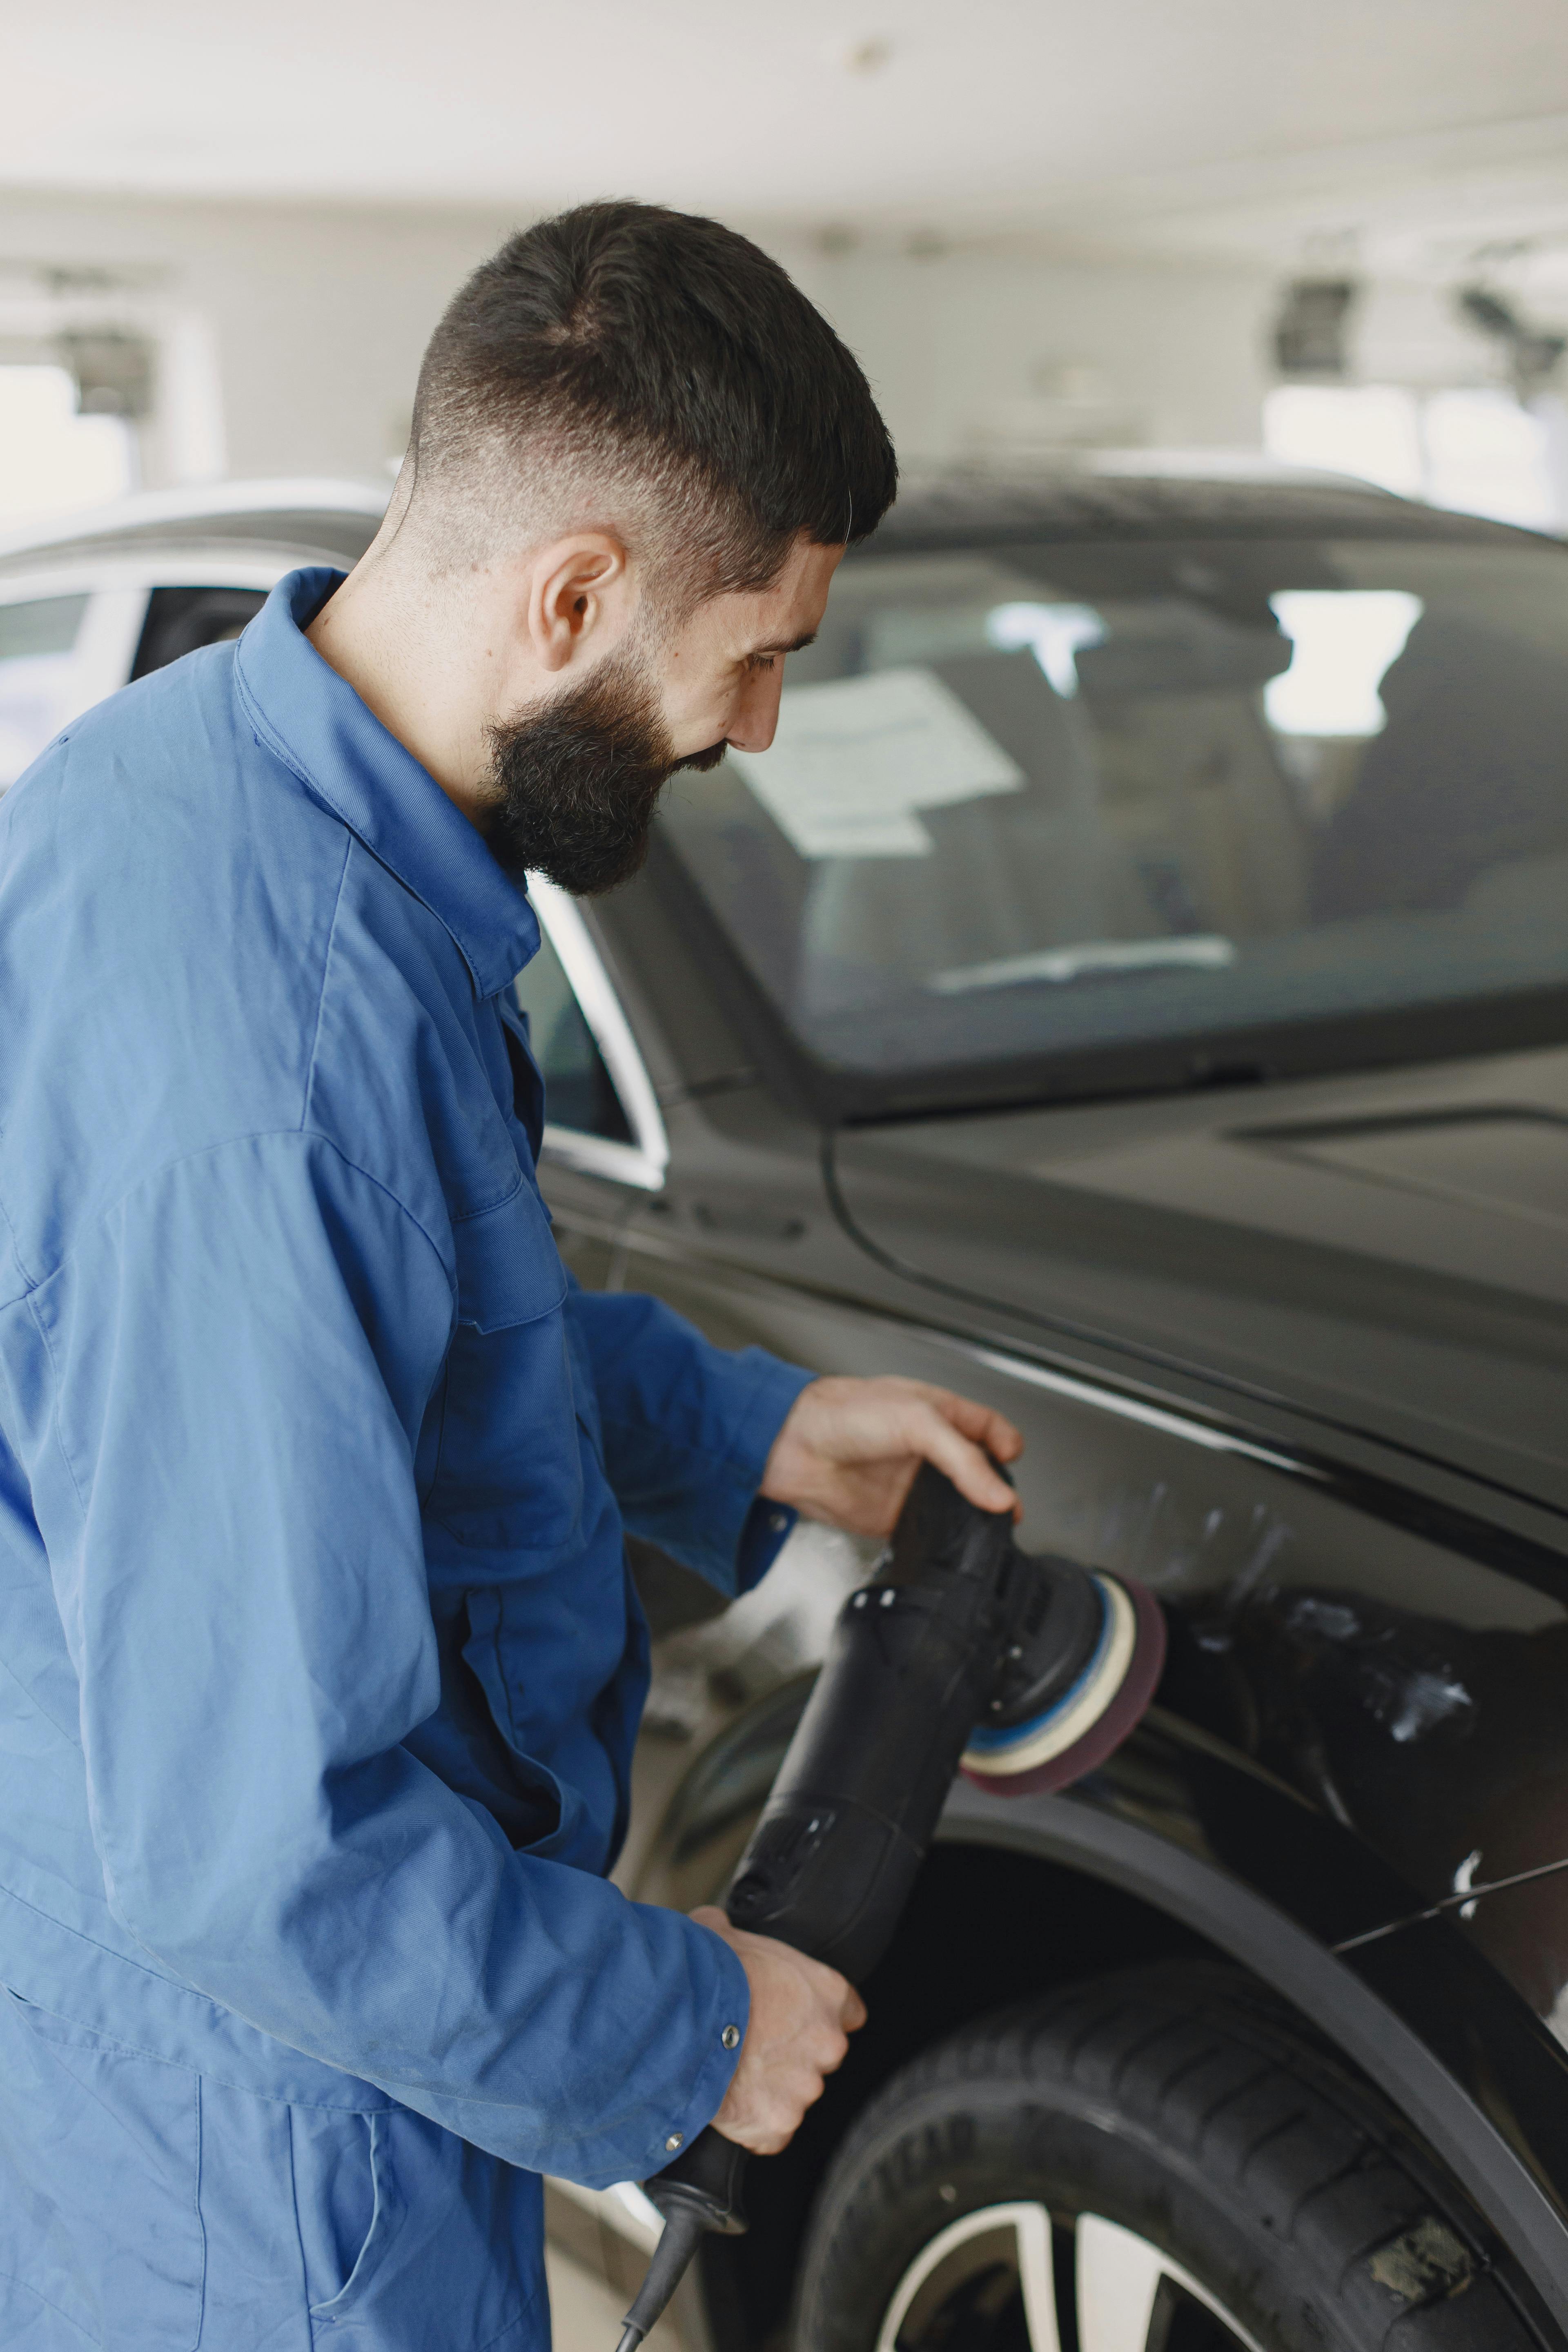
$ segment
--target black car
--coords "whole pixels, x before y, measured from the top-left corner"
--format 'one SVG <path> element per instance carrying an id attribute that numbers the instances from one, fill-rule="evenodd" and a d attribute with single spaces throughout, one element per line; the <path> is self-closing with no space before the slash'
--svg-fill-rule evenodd
<path id="1" fill-rule="evenodd" d="M 536 885 L 547 946 L 517 983 L 549 1085 L 546 1184 L 564 1254 L 585 1282 L 657 1291 L 726 1345 L 755 1340 L 823 1371 L 906 1371 L 994 1402 L 1025 1429 L 1023 1541 L 1143 1580 L 1164 1603 L 1171 1645 L 1156 1707 L 1112 1761 L 1064 1796 L 1003 1799 L 960 1782 L 849 2060 L 784 2157 L 752 2167 L 750 2234 L 711 2243 L 679 2308 L 684 2340 L 714 2352 L 1300 2352 L 1568 2346 L 1568 553 L 1555 542 L 1331 480 L 1089 462 L 1020 484 L 977 477 L 911 493 L 841 570 L 819 641 L 791 662 L 775 750 L 674 780 L 645 875 L 592 908 Z M 729 1610 L 671 1561 L 638 1553 L 657 1662 L 623 1885 L 686 1906 L 717 1894 L 749 1833 L 865 1547 L 802 1528 L 763 1587 Z M 51 656 L 49 728 L 105 677 L 111 636 L 126 676 L 240 626 L 273 576 L 311 554 L 352 561 L 374 530 L 375 500 L 299 484 L 150 506 L 0 555 L 0 734 L 23 744 Z M 556 2237 L 629 2288 L 652 2232 L 645 2200 L 561 2186 L 551 2196 Z"/>

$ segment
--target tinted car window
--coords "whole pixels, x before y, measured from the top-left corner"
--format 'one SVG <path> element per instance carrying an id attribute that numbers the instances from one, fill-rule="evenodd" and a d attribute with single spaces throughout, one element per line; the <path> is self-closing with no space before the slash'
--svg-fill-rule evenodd
<path id="1" fill-rule="evenodd" d="M 85 593 L 0 604 L 0 792 L 12 783 L 77 711 L 75 649 L 89 601 Z"/>
<path id="2" fill-rule="evenodd" d="M 661 827 L 733 948 L 799 1042 L 823 1065 L 878 1076 L 1089 1050 L 1532 991 L 1568 981 L 1568 563 L 1551 545 L 1346 540 L 1342 541 L 1097 542 L 852 560 L 843 566 L 818 644 L 791 662 L 774 750 L 673 780 Z"/>
<path id="3" fill-rule="evenodd" d="M 515 1000 L 528 1019 L 531 1049 L 545 1081 L 545 1118 L 552 1125 L 628 1144 L 633 1135 L 604 1060 L 550 940 L 542 930 L 540 950 L 512 984 Z"/>
<path id="4" fill-rule="evenodd" d="M 266 600 L 264 592 L 220 587 L 161 587 L 153 592 L 132 672 L 132 678 L 139 678 L 205 646 L 236 639 Z"/>

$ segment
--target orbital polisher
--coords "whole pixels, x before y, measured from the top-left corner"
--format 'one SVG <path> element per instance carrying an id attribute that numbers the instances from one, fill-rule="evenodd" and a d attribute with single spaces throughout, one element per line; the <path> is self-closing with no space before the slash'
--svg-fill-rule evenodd
<path id="1" fill-rule="evenodd" d="M 957 1771 L 999 1796 L 1059 1790 L 1102 1763 L 1135 1727 L 1152 1700 L 1164 1658 L 1164 1621 L 1146 1590 L 1055 1557 L 1028 1557 L 1014 1545 L 1012 1517 L 979 1511 L 932 1465 L 921 1466 L 874 1579 L 846 1600 L 821 1672 L 724 1901 L 732 1926 L 781 1939 L 861 1984 L 889 1945 Z M 709 2126 L 665 2170 L 643 2185 L 666 2224 L 643 2284 L 627 2314 L 618 2352 L 635 2352 L 664 2309 L 704 2232 L 738 2233 L 746 2226 L 740 2195 L 746 2152 Z"/>

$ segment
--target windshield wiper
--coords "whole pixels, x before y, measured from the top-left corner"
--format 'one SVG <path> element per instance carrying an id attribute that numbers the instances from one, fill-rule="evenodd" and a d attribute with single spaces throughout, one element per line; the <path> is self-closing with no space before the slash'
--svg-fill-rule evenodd
<path id="1" fill-rule="evenodd" d="M 1197 935 L 1138 941 L 1090 941 L 951 969 L 928 975 L 923 984 L 929 992 L 948 995 L 1041 982 L 1061 985 L 1089 980 L 1117 977 L 1168 969 L 1218 971 L 1236 961 L 1235 943 L 1219 935 Z"/>

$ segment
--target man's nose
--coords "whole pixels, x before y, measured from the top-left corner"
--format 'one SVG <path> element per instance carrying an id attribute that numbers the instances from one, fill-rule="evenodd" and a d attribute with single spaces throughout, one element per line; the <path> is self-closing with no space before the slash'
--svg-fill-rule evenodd
<path id="1" fill-rule="evenodd" d="M 756 678 L 748 682 L 738 711 L 727 732 L 728 741 L 740 751 L 764 752 L 772 744 L 776 730 L 783 681 L 781 660 L 773 670 L 761 673 Z"/>

